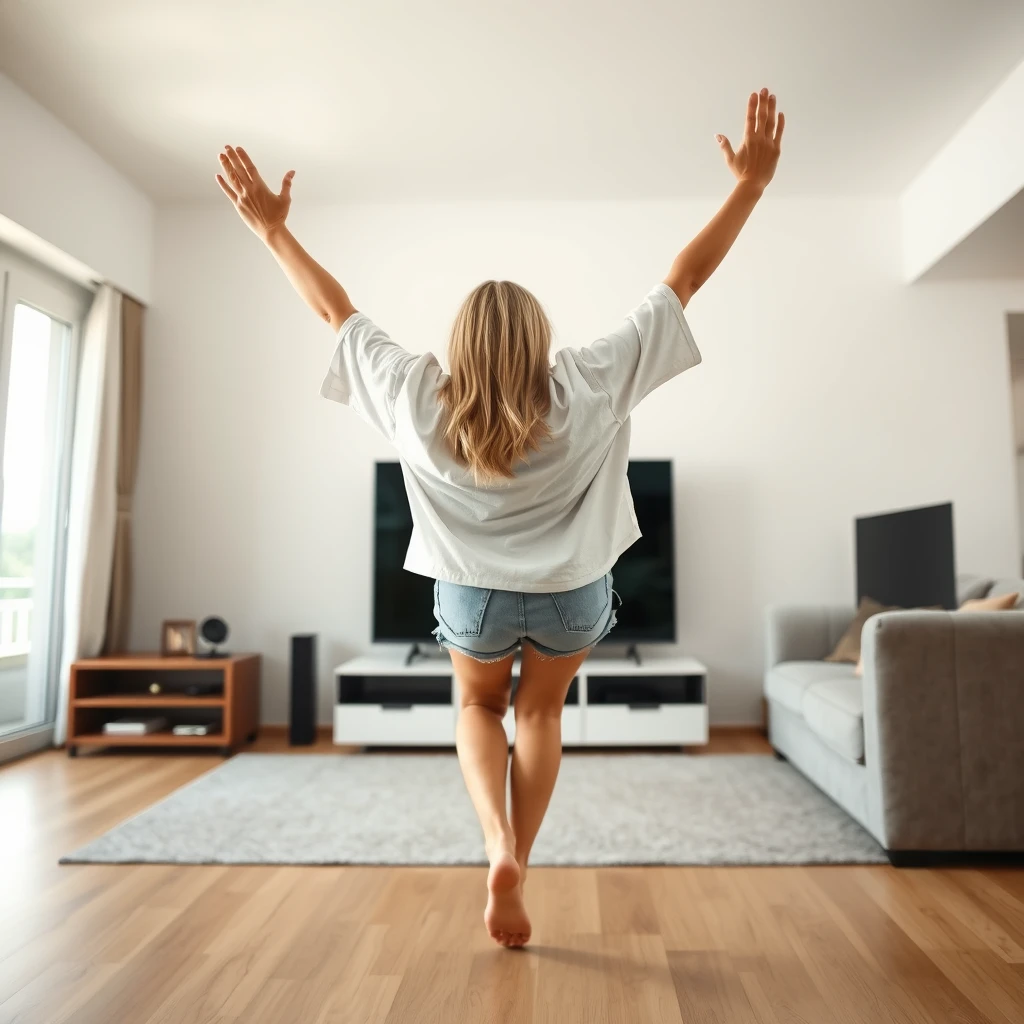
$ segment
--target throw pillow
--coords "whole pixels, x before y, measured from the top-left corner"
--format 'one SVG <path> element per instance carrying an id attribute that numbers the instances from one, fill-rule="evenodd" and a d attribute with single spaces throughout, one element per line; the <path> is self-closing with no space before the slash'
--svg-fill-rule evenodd
<path id="1" fill-rule="evenodd" d="M 964 601 L 959 610 L 964 611 L 983 612 L 988 611 L 1011 610 L 1017 606 L 1019 599 L 1019 595 L 1012 592 L 1000 596 L 980 599 L 972 599 Z"/>
<path id="2" fill-rule="evenodd" d="M 865 622 L 872 616 L 885 611 L 898 610 L 896 607 L 883 605 L 869 597 L 863 597 L 854 618 L 849 627 L 837 644 L 832 653 L 824 659 L 829 662 L 838 662 L 856 664 L 860 658 L 861 636 Z"/>

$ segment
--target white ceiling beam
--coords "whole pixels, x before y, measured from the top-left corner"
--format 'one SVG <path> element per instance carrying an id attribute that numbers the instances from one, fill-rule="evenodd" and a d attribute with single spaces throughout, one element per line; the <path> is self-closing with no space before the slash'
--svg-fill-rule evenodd
<path id="1" fill-rule="evenodd" d="M 1021 128 L 1024 108 L 1024 64 L 1023 60 L 920 172 L 900 196 L 904 276 L 908 282 L 916 281 L 1024 188 L 1024 132 Z"/>

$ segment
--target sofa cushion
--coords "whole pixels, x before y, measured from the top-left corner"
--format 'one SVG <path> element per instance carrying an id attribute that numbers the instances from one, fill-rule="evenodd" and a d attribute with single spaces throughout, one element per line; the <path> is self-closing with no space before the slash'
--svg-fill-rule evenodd
<path id="1" fill-rule="evenodd" d="M 1009 578 L 1005 579 L 996 580 L 986 596 L 989 597 L 998 597 L 1013 593 L 1019 594 L 1024 599 L 1024 579 Z"/>
<path id="2" fill-rule="evenodd" d="M 802 701 L 805 691 L 813 685 L 831 680 L 851 680 L 860 685 L 853 675 L 854 666 L 844 663 L 832 663 L 821 661 L 792 661 L 778 664 L 768 671 L 765 681 L 765 696 L 770 700 L 776 701 L 798 715 L 803 715 Z"/>
<path id="3" fill-rule="evenodd" d="M 957 601 L 958 607 L 966 601 L 986 597 L 993 584 L 992 578 L 969 574 L 959 574 L 956 579 Z"/>
<path id="4" fill-rule="evenodd" d="M 849 678 L 845 679 L 831 679 L 813 684 L 804 691 L 802 702 L 802 710 L 806 723 L 824 743 L 841 755 L 853 761 L 861 761 L 864 755 L 863 704 L 863 686 L 859 679 Z"/>

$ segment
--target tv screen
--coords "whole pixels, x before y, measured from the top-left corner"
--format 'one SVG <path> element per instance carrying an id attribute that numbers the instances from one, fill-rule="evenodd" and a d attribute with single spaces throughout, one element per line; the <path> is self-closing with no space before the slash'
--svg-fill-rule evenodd
<path id="1" fill-rule="evenodd" d="M 939 607 L 949 609 L 957 608 L 954 552 L 953 505 L 949 503 L 858 518 L 856 524 L 857 599 L 869 597 L 883 604 L 905 608 Z"/>
<path id="2" fill-rule="evenodd" d="M 628 478 L 642 537 L 621 555 L 612 570 L 615 589 L 623 601 L 617 612 L 617 625 L 606 640 L 610 643 L 674 642 L 676 638 L 673 505 L 670 461 L 664 460 L 630 460 Z M 373 641 L 414 642 L 428 641 L 436 624 L 433 615 L 433 580 L 402 569 L 412 530 L 412 519 L 399 462 L 376 463 L 373 611 Z"/>

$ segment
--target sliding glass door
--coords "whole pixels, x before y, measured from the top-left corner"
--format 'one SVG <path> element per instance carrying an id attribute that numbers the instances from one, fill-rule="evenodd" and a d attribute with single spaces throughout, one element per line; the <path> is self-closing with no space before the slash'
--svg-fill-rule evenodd
<path id="1" fill-rule="evenodd" d="M 86 291 L 0 249 L 0 453 L 3 462 L 0 477 L 0 758 L 51 742 L 61 634 L 64 552 L 78 341 L 89 297 Z"/>

